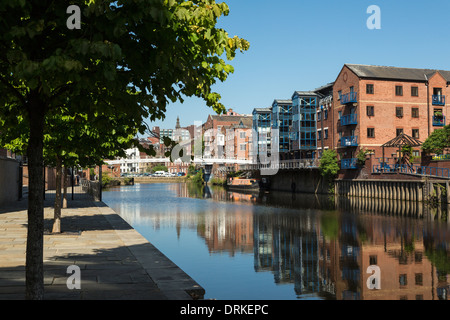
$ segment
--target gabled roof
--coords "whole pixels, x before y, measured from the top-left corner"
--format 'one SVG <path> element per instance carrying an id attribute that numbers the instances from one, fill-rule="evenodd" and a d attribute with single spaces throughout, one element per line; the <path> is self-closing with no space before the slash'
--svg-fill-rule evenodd
<path id="1" fill-rule="evenodd" d="M 275 99 L 272 105 L 276 104 L 274 103 L 279 104 L 286 104 L 290 105 L 292 104 L 292 100 L 290 99 Z"/>
<path id="2" fill-rule="evenodd" d="M 269 108 L 254 108 L 253 113 L 257 112 L 262 113 L 271 113 L 271 109 L 272 110 L 269 106 Z"/>
<path id="3" fill-rule="evenodd" d="M 398 136 L 382 145 L 382 147 L 402 147 L 406 145 L 412 146 L 413 147 L 417 147 L 422 145 L 422 142 L 414 138 L 403 133 Z"/>
<path id="4" fill-rule="evenodd" d="M 425 82 L 433 76 L 437 71 L 450 83 L 450 71 L 443 70 L 425 69 L 409 68 L 405 68 L 386 66 L 363 65 L 359 64 L 344 64 L 360 78 L 380 79 L 397 80 L 405 80 L 421 82 Z"/>

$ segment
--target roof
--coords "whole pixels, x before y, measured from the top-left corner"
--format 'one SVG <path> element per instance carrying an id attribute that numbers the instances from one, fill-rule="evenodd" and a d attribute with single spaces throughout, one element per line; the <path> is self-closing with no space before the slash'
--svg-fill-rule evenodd
<path id="1" fill-rule="evenodd" d="M 316 92 L 312 91 L 295 91 L 293 95 L 294 97 L 295 95 L 302 96 L 317 96 L 318 94 Z"/>
<path id="2" fill-rule="evenodd" d="M 278 104 L 292 104 L 292 100 L 290 98 L 289 100 L 285 99 L 275 99 L 273 103 L 273 104 L 277 103 Z"/>
<path id="3" fill-rule="evenodd" d="M 253 112 L 269 113 L 271 113 L 271 109 L 272 110 L 269 106 L 269 108 L 254 108 Z"/>
<path id="4" fill-rule="evenodd" d="M 403 147 L 401 146 L 409 145 L 413 147 L 417 147 L 422 145 L 422 142 L 414 138 L 403 133 L 398 136 L 382 145 L 382 147 Z"/>
<path id="5" fill-rule="evenodd" d="M 242 117 L 243 116 L 236 116 L 218 115 L 211 115 L 212 120 L 223 122 L 239 122 Z"/>
<path id="6" fill-rule="evenodd" d="M 395 80 L 407 80 L 420 82 L 424 82 L 432 76 L 438 71 L 449 83 L 450 81 L 450 71 L 433 69 L 402 68 L 398 67 L 365 65 L 357 64 L 345 64 L 349 69 L 355 73 L 358 77 L 363 78 L 375 78 Z"/>

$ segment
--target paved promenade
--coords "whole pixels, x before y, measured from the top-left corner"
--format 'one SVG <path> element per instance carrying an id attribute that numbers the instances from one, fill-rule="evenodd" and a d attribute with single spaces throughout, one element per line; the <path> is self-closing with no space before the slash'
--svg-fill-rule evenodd
<path id="1" fill-rule="evenodd" d="M 50 234 L 53 216 L 53 194 L 47 192 L 45 204 L 45 224 L 46 232 L 44 238 L 44 270 L 45 300 L 189 300 L 203 297 L 205 291 L 199 285 L 144 238 L 111 209 L 101 202 L 95 202 L 86 195 L 77 195 L 75 200 L 69 200 L 67 209 L 62 209 L 62 234 Z M 0 206 L 0 300 L 21 300 L 25 298 L 25 263 L 27 224 L 27 200 L 25 195 L 24 200 Z M 73 273 L 67 273 L 67 268 L 72 265 L 79 266 L 81 277 L 81 289 L 69 289 L 66 282 Z"/>

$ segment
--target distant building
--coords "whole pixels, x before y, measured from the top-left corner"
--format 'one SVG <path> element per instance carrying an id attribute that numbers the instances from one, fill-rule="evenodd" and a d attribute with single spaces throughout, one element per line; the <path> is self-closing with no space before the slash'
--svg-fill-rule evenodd
<path id="1" fill-rule="evenodd" d="M 290 156 L 289 152 L 291 148 L 290 133 L 290 128 L 292 124 L 293 115 L 292 108 L 292 100 L 287 100 L 275 99 L 272 104 L 272 108 L 271 124 L 272 134 L 271 136 L 272 140 L 271 144 L 272 152 L 278 152 L 280 159 L 288 159 Z M 273 130 L 278 130 L 278 137 L 274 137 Z"/>
<path id="2" fill-rule="evenodd" d="M 253 145 L 254 155 L 253 162 L 259 162 L 261 156 L 270 156 L 271 148 L 271 116 L 272 112 L 271 108 L 255 108 L 253 111 L 252 127 L 254 136 L 253 137 Z"/>

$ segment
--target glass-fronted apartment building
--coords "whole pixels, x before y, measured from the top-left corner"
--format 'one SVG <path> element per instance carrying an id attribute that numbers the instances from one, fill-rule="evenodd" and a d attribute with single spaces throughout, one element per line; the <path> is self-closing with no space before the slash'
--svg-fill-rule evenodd
<path id="1" fill-rule="evenodd" d="M 271 118 L 272 112 L 271 108 L 255 108 L 252 113 L 253 119 L 252 127 L 253 131 L 253 146 L 254 150 L 253 154 L 254 156 L 253 161 L 259 161 L 260 155 L 266 156 L 270 156 L 271 152 Z"/>
<path id="2" fill-rule="evenodd" d="M 310 159 L 314 158 L 317 147 L 316 111 L 318 106 L 318 94 L 312 91 L 295 91 L 292 97 L 293 107 L 292 124 L 290 137 L 292 146 L 290 151 L 294 159 Z"/>
<path id="3" fill-rule="evenodd" d="M 292 100 L 283 100 L 275 99 L 272 105 L 272 122 L 271 126 L 272 130 L 278 130 L 278 139 L 272 135 L 272 148 L 277 147 L 281 159 L 285 159 L 289 158 L 289 154 L 291 147 L 290 132 L 290 128 L 292 125 L 293 108 L 292 107 Z M 274 145 L 276 142 L 277 146 Z"/>

